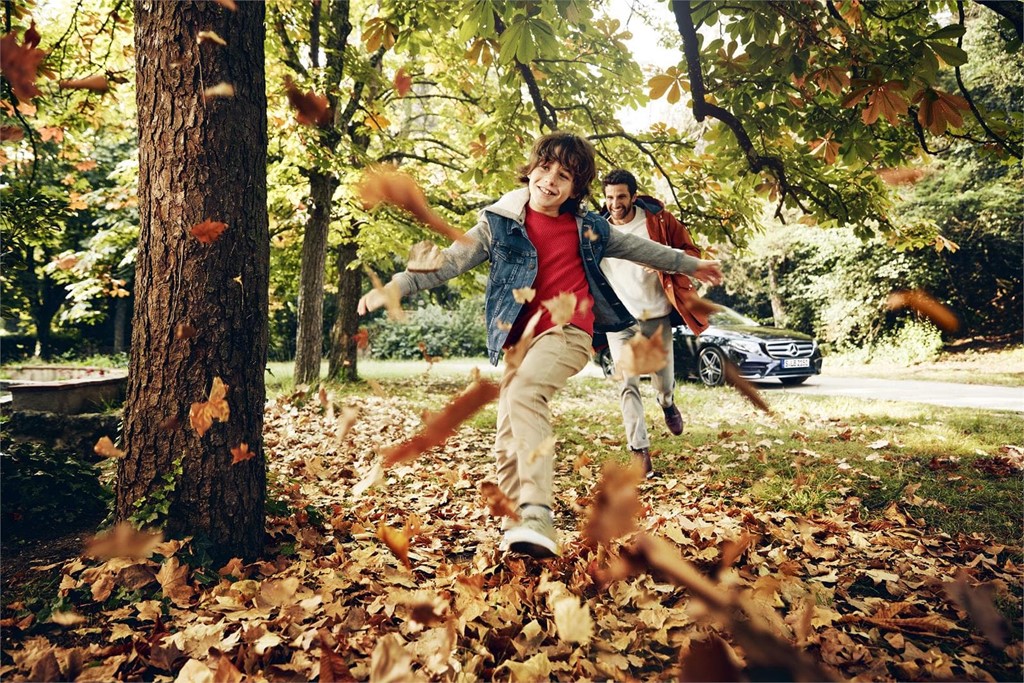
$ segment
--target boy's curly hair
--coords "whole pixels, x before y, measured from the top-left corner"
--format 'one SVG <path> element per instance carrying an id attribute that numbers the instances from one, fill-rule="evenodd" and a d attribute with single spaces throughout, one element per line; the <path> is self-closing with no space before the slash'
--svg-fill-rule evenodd
<path id="1" fill-rule="evenodd" d="M 575 211 L 590 192 L 590 186 L 596 176 L 595 149 L 589 140 L 576 134 L 562 131 L 556 131 L 542 136 L 535 141 L 527 163 L 520 168 L 520 181 L 527 184 L 529 173 L 535 168 L 545 162 L 556 161 L 573 173 L 573 184 L 572 197 L 561 207 L 561 212 Z"/>

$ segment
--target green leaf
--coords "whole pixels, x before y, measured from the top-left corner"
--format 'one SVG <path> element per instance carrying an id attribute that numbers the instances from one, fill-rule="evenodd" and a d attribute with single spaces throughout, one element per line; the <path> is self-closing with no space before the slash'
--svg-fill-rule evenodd
<path id="1" fill-rule="evenodd" d="M 968 54 L 962 49 L 957 47 L 935 42 L 929 42 L 928 44 L 947 65 L 954 67 L 960 66 L 968 62 Z"/>
<path id="2" fill-rule="evenodd" d="M 931 34 L 925 37 L 924 40 L 932 40 L 953 39 L 958 38 L 964 35 L 966 31 L 965 27 L 958 24 L 952 24 L 939 29 Z"/>

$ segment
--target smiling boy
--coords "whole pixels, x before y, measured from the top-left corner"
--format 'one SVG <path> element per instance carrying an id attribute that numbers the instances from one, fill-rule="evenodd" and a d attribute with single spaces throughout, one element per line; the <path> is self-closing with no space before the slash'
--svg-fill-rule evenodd
<path id="1" fill-rule="evenodd" d="M 509 192 L 481 212 L 478 223 L 460 240 L 443 251 L 443 266 L 430 273 L 398 272 L 389 284 L 403 296 L 440 285 L 486 261 L 490 262 L 485 309 L 490 362 L 497 365 L 502 353 L 521 339 L 529 319 L 539 312 L 535 333 L 518 368 L 506 368 L 499 393 L 494 454 L 499 488 L 519 505 L 520 521 L 505 528 L 502 547 L 539 558 L 557 556 L 560 551 L 552 516 L 554 455 L 541 446 L 552 437 L 549 405 L 556 392 L 590 360 L 592 332 L 621 330 L 636 322 L 614 293 L 598 266 L 605 256 L 631 260 L 660 271 L 683 272 L 715 285 L 722 280 L 718 262 L 703 260 L 635 236 L 613 232 L 604 218 L 581 207 L 596 174 L 594 148 L 588 140 L 572 133 L 556 132 L 537 138 L 519 178 L 527 187 Z M 567 292 L 575 293 L 578 304 L 569 323 L 556 324 L 542 302 Z M 360 315 L 384 305 L 385 294 L 375 289 L 361 298 L 358 307 Z M 520 303 L 513 291 L 531 287 L 536 293 L 530 302 Z"/>

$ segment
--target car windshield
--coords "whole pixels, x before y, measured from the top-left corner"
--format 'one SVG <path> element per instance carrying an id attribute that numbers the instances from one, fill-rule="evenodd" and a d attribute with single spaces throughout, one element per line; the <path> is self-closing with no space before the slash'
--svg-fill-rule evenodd
<path id="1" fill-rule="evenodd" d="M 709 322 L 714 325 L 725 326 L 758 326 L 759 323 L 727 307 L 720 308 L 722 309 L 710 315 Z"/>

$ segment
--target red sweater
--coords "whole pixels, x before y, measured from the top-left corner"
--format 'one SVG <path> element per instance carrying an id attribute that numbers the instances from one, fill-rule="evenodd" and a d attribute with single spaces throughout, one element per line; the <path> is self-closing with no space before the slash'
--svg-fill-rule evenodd
<path id="1" fill-rule="evenodd" d="M 591 296 L 580 253 L 578 230 L 574 214 L 566 213 L 553 217 L 534 211 L 527 206 L 525 224 L 528 237 L 537 251 L 537 273 L 533 286 L 536 293 L 534 299 L 524 305 L 511 330 L 506 344 L 506 348 L 519 340 L 527 323 L 537 310 L 543 311 L 535 331 L 535 336 L 554 326 L 549 312 L 541 303 L 564 292 L 570 292 L 576 295 L 577 307 L 570 323 L 592 335 L 594 328 L 593 300 Z"/>

